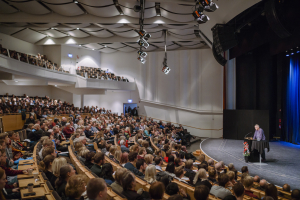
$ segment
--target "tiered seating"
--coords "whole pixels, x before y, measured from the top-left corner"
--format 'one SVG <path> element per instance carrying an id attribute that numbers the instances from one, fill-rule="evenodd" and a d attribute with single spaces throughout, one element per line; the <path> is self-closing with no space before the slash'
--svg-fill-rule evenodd
<path id="1" fill-rule="evenodd" d="M 80 68 L 76 70 L 76 74 L 83 77 L 96 79 L 107 80 L 121 81 L 125 82 L 129 82 L 128 79 L 123 77 L 117 76 L 113 73 L 108 72 L 108 73 L 100 68 L 96 68 L 92 67 L 81 66 Z"/>
<path id="2" fill-rule="evenodd" d="M 54 63 L 47 59 L 48 58 L 44 55 L 40 55 L 34 56 L 36 55 L 30 55 L 23 53 L 22 53 L 2 47 L 1 43 L 0 46 L 0 54 L 1 54 L 14 59 L 37 66 L 53 70 L 62 72 L 69 73 L 69 71 L 65 71 L 60 65 L 60 67 L 55 63 Z"/>

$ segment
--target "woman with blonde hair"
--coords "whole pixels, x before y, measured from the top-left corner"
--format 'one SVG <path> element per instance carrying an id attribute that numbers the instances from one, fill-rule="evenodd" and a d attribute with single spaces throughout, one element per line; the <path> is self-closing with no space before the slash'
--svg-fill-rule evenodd
<path id="1" fill-rule="evenodd" d="M 156 183 L 156 169 L 155 165 L 150 165 L 146 167 L 145 173 L 145 177 L 144 179 L 150 184 L 154 183 L 155 181 Z"/>
<path id="2" fill-rule="evenodd" d="M 84 180 L 84 176 L 80 175 L 74 175 L 70 177 L 67 183 L 65 190 L 66 196 L 69 197 L 68 200 L 81 200 L 85 199 L 81 196 L 86 190 L 86 184 Z"/>
<path id="3" fill-rule="evenodd" d="M 200 185 L 206 185 L 209 189 L 210 190 L 212 186 L 210 182 L 207 179 L 207 177 L 206 170 L 202 168 L 200 169 L 199 169 L 194 178 L 193 183 L 195 186 Z"/>
<path id="4" fill-rule="evenodd" d="M 121 159 L 122 153 L 120 150 L 116 150 L 114 154 L 114 161 L 119 164 Z"/>
<path id="5" fill-rule="evenodd" d="M 60 158 L 55 158 L 52 164 L 52 173 L 55 175 L 51 177 L 53 178 L 49 180 L 53 187 L 55 187 L 55 182 L 60 175 L 60 168 L 65 165 L 67 165 L 67 160 L 63 157 L 58 157 Z"/>
<path id="6" fill-rule="evenodd" d="M 75 150 L 75 151 L 79 152 L 80 148 L 84 146 L 83 145 L 81 142 L 76 142 L 74 146 Z"/>
<path id="7" fill-rule="evenodd" d="M 78 155 L 81 162 L 82 160 L 83 164 L 85 162 L 85 158 L 86 154 L 90 152 L 87 148 L 83 146 L 83 147 L 80 148 L 79 151 Z"/>
<path id="8" fill-rule="evenodd" d="M 153 163 L 153 156 L 150 154 L 146 154 L 148 155 L 145 155 L 144 159 L 147 165 L 152 165 Z"/>
<path id="9" fill-rule="evenodd" d="M 109 158 L 114 159 L 114 155 L 116 150 L 117 150 L 117 146 L 113 145 L 109 148 L 109 155 L 108 153 Z"/>

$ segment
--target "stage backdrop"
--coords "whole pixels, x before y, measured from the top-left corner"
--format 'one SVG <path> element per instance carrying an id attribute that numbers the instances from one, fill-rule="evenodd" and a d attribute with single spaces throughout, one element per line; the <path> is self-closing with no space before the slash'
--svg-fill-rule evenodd
<path id="1" fill-rule="evenodd" d="M 266 135 L 266 140 L 269 140 L 269 111 L 267 110 L 224 110 L 223 113 L 223 138 L 226 139 L 244 139 L 245 135 L 251 132 L 247 137 L 252 136 L 253 136 L 255 131 L 254 126 L 255 124 L 259 124 L 260 126 L 264 131 L 265 137 Z"/>

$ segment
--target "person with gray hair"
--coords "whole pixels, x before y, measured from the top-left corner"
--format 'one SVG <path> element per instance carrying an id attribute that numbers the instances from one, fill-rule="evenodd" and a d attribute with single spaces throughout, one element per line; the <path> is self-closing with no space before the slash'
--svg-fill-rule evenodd
<path id="1" fill-rule="evenodd" d="M 126 144 L 125 140 L 122 139 L 120 142 L 121 149 L 122 153 L 125 152 L 129 153 L 130 151 L 129 152 L 129 148 L 126 147 L 125 144 Z"/>
<path id="2" fill-rule="evenodd" d="M 228 166 L 229 171 L 234 171 L 235 168 L 233 163 L 229 163 Z"/>
<path id="3" fill-rule="evenodd" d="M 257 139 L 257 141 L 266 140 L 266 137 L 265 137 L 263 129 L 260 128 L 258 124 L 257 124 L 253 127 L 255 127 L 255 134 L 254 132 L 253 140 Z M 263 148 L 263 151 L 261 155 L 262 159 L 262 161 L 263 161 L 267 160 L 265 158 L 265 152 Z"/>
<path id="4" fill-rule="evenodd" d="M 209 159 L 207 162 L 209 166 L 214 167 L 214 163 L 213 159 Z"/>

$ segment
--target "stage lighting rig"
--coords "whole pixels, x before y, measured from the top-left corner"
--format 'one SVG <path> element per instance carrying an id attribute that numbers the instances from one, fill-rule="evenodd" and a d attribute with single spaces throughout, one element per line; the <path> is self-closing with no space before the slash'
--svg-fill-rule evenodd
<path id="1" fill-rule="evenodd" d="M 140 60 L 142 64 L 145 64 L 146 63 L 146 59 L 141 56 L 138 57 L 139 62 Z"/>
<path id="2" fill-rule="evenodd" d="M 198 24 L 202 24 L 208 22 L 206 21 L 210 20 L 208 16 L 204 14 L 203 13 L 203 7 L 198 7 L 198 9 L 193 12 L 193 15 Z"/>
<path id="3" fill-rule="evenodd" d="M 212 0 L 197 0 L 197 3 L 203 6 L 203 9 L 208 12 L 213 12 L 219 8 Z"/>
<path id="4" fill-rule="evenodd" d="M 146 49 L 150 46 L 149 43 L 144 39 L 142 38 L 138 40 L 138 43 L 140 47 L 144 47 Z"/>
<path id="5" fill-rule="evenodd" d="M 138 33 L 140 37 L 146 40 L 146 41 L 152 36 L 144 30 L 140 30 Z"/>
<path id="6" fill-rule="evenodd" d="M 147 55 L 147 53 L 140 50 L 137 52 L 140 56 L 141 56 L 145 58 Z"/>
<path id="7" fill-rule="evenodd" d="M 162 73 L 163 71 L 165 75 L 166 73 L 166 75 L 170 73 L 169 72 L 172 70 L 167 66 L 167 56 L 166 58 L 167 54 L 165 54 L 165 56 L 164 60 L 162 64 L 163 68 L 162 66 Z"/>

